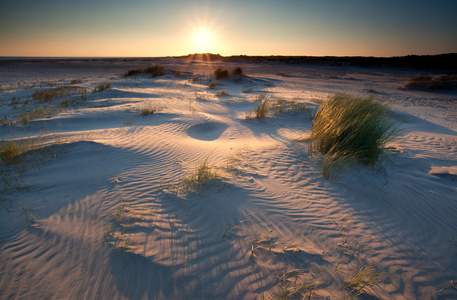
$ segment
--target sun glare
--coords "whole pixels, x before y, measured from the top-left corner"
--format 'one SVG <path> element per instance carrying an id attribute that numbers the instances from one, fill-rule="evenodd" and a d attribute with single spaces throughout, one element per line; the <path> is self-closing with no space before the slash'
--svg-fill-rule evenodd
<path id="1" fill-rule="evenodd" d="M 206 30 L 197 30 L 195 34 L 195 48 L 197 53 L 206 53 L 211 51 L 212 38 L 210 33 Z"/>

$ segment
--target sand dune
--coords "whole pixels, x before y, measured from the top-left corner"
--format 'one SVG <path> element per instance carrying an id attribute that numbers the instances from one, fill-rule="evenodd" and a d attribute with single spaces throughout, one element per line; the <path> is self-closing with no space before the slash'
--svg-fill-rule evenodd
<path id="1" fill-rule="evenodd" d="M 87 92 L 87 99 L 51 116 L 36 119 L 26 126 L 19 124 L 0 127 L 0 135 L 7 141 L 29 136 L 48 141 L 42 156 L 28 154 L 19 185 L 25 188 L 2 191 L 0 218 L 0 299 L 260 299 L 279 296 L 286 290 L 301 290 L 303 296 L 312 299 L 344 299 L 356 294 L 344 285 L 354 272 L 364 266 L 372 266 L 381 277 L 380 282 L 360 290 L 362 299 L 457 299 L 457 292 L 452 288 L 436 293 L 457 278 L 457 97 L 455 92 L 430 92 L 398 89 L 419 72 L 410 70 L 296 66 L 281 64 L 242 64 L 245 75 L 239 83 L 221 79 L 213 90 L 208 88 L 215 62 L 186 63 L 175 59 L 163 59 L 159 61 L 168 70 L 187 72 L 186 78 L 174 77 L 170 71 L 166 76 L 153 78 L 142 75 L 124 77 L 107 73 L 77 73 L 82 82 L 77 85 L 90 90 L 100 83 L 111 82 L 112 88 L 101 92 Z M 319 107 L 316 101 L 336 93 L 362 95 L 373 94 L 391 105 L 402 132 L 389 144 L 381 165 L 376 171 L 357 165 L 349 167 L 337 181 L 322 178 L 319 156 L 308 154 L 307 143 L 296 141 L 309 135 L 312 125 L 312 115 Z M 259 120 L 245 118 L 260 93 L 308 104 L 309 110 L 282 113 Z M 220 175 L 196 192 L 184 190 L 182 181 L 205 161 Z M 13 96 L 28 98 L 36 88 L 6 83 L 0 93 L 2 116 L 11 116 L 28 107 L 11 108 L 8 104 Z M 155 114 L 142 117 L 139 113 L 142 108 L 156 108 Z M 4 175 L 12 167 L 2 164 Z M 225 65 L 231 68 L 240 65 L 232 62 Z M 225 89 L 229 95 L 215 95 Z"/>

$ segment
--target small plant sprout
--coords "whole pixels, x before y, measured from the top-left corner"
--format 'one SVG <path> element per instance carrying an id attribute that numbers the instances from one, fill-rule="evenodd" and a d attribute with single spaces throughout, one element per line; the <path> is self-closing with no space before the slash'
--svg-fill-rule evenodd
<path id="1" fill-rule="evenodd" d="M 455 280 L 451 280 L 450 284 L 445 287 L 441 289 L 437 292 L 438 295 L 442 292 L 448 289 L 453 289 L 457 291 L 457 281 Z"/>
<path id="2" fill-rule="evenodd" d="M 125 220 L 126 216 L 127 209 L 125 204 L 120 204 L 117 210 L 116 211 L 113 216 L 116 224 L 119 225 Z"/>
<path id="3" fill-rule="evenodd" d="M 225 239 L 229 233 L 230 234 L 233 231 L 237 229 L 242 228 L 243 225 L 242 224 L 248 220 L 245 219 L 241 219 L 239 222 L 234 225 L 226 224 L 225 231 L 222 237 L 222 239 Z"/>
<path id="4" fill-rule="evenodd" d="M 126 239 L 128 240 L 121 241 L 119 246 L 118 247 L 119 252 L 122 252 L 123 253 L 127 251 L 132 244 L 131 240 L 130 239 Z"/>
<path id="5" fill-rule="evenodd" d="M 265 244 L 269 245 L 269 249 L 270 251 L 278 237 L 271 237 L 271 235 L 272 231 L 269 232 L 264 234 L 259 235 L 253 243 L 251 247 L 250 254 L 250 259 L 253 259 L 254 257 L 254 253 L 255 249 L 259 248 L 262 243 L 267 243 Z"/>
<path id="6" fill-rule="evenodd" d="M 36 217 L 31 213 L 30 209 L 27 208 L 21 205 L 24 215 L 25 220 L 27 224 L 27 226 L 31 226 L 36 220 Z"/>
<path id="7" fill-rule="evenodd" d="M 106 243 L 111 237 L 112 237 L 114 232 L 113 231 L 113 230 L 112 226 L 108 225 L 105 228 L 104 235 L 104 239 Z"/>
<path id="8" fill-rule="evenodd" d="M 126 118 L 125 113 L 123 116 L 123 122 L 125 126 L 131 125 L 132 124 L 131 117 Z"/>

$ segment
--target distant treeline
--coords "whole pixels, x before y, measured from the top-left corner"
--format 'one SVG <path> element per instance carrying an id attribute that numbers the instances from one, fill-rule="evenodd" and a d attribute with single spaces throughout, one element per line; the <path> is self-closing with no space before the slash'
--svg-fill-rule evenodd
<path id="1" fill-rule="evenodd" d="M 414 55 L 391 57 L 372 57 L 350 56 L 346 57 L 328 56 L 319 57 L 317 56 L 250 56 L 242 55 L 225 57 L 218 54 L 190 54 L 188 57 L 197 59 L 214 60 L 245 62 L 255 63 L 268 62 L 278 62 L 290 64 L 300 64 L 304 63 L 341 66 L 348 66 L 346 65 L 369 67 L 402 67 L 409 68 L 430 69 L 457 70 L 457 53 L 448 53 L 450 54 L 428 55 Z"/>

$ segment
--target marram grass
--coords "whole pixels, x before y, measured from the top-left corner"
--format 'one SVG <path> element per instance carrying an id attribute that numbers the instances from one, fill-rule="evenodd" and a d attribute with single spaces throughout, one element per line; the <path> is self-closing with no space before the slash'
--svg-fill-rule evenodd
<path id="1" fill-rule="evenodd" d="M 357 162 L 367 166 L 374 167 L 381 157 L 384 148 L 386 144 L 397 132 L 396 125 L 390 118 L 391 114 L 389 108 L 372 97 L 356 97 L 338 94 L 334 96 L 321 105 L 314 119 L 309 146 L 309 151 L 324 154 L 323 167 L 323 176 L 326 178 L 337 178 L 349 164 Z"/>

